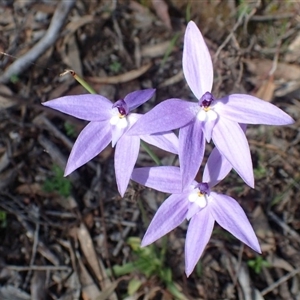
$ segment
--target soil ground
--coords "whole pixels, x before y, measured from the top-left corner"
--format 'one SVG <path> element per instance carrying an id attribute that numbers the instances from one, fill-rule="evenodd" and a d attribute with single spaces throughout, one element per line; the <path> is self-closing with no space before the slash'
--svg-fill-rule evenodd
<path id="1" fill-rule="evenodd" d="M 186 0 L 86 1 L 10 1 L 1 1 L 0 12 L 0 83 L 0 299 L 14 300 L 33 299 L 99 299 L 300 299 L 300 134 L 299 129 L 300 101 L 300 2 L 272 0 L 256 1 L 190 1 Z M 139 244 L 154 213 L 167 195 L 131 183 L 124 197 L 120 197 L 116 187 L 113 165 L 114 149 L 110 146 L 89 163 L 64 178 L 63 172 L 74 141 L 86 123 L 42 106 L 42 102 L 62 96 L 87 93 L 70 74 L 59 76 L 66 69 L 71 69 L 84 78 L 100 94 L 115 102 L 131 91 L 147 88 L 157 88 L 155 98 L 143 105 L 139 112 L 147 112 L 156 104 L 168 98 L 194 99 L 182 73 L 183 36 L 188 19 L 196 22 L 205 38 L 213 59 L 215 74 L 213 92 L 216 98 L 233 93 L 247 93 L 271 102 L 291 115 L 296 123 L 290 126 L 249 126 L 247 133 L 252 156 L 256 183 L 255 189 L 248 188 L 234 172 L 215 188 L 238 200 L 252 223 L 262 248 L 262 256 L 255 253 L 216 224 L 211 239 L 195 270 L 188 279 L 184 272 L 184 246 L 187 222 L 150 247 L 140 249 Z M 157 156 L 166 164 L 179 164 L 175 156 L 153 148 Z M 141 151 L 138 161 L 139 166 L 155 165 L 145 152 Z M 213 146 L 208 145 L 206 159 Z M 45 49 L 38 51 L 41 40 Z"/>

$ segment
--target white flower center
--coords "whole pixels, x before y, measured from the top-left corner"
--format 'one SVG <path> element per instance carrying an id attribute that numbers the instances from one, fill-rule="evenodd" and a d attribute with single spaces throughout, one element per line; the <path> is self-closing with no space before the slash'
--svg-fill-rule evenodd
<path id="1" fill-rule="evenodd" d="M 127 127 L 128 126 L 128 122 L 126 116 L 120 114 L 117 108 L 113 108 L 112 113 L 113 115 L 110 120 L 110 124 L 116 126 L 120 129 L 123 129 Z"/>
<path id="2" fill-rule="evenodd" d="M 207 122 L 208 121 L 212 121 L 216 120 L 218 116 L 216 112 L 213 110 L 211 106 L 207 108 L 204 108 L 202 106 L 197 114 L 197 118 L 199 121 L 203 121 Z"/>
<path id="3" fill-rule="evenodd" d="M 207 206 L 208 202 L 207 195 L 203 194 L 198 190 L 197 189 L 191 193 L 188 198 L 189 201 L 196 204 L 201 208 L 203 208 Z"/>

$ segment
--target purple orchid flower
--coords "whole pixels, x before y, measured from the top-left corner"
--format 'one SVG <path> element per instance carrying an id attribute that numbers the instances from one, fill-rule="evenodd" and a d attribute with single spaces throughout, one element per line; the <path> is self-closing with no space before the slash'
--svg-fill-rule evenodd
<path id="1" fill-rule="evenodd" d="M 194 181 L 182 188 L 182 180 L 180 171 L 178 167 L 147 167 L 134 169 L 131 178 L 135 181 L 146 186 L 172 195 L 167 198 L 159 208 L 151 222 L 142 241 L 142 246 L 146 246 L 152 243 L 178 226 L 186 219 L 190 221 L 187 232 L 185 247 L 185 270 L 187 277 L 191 274 L 211 236 L 215 221 L 221 226 L 241 241 L 260 254 L 261 250 L 255 233 L 243 210 L 236 200 L 228 196 L 211 191 L 211 188 L 226 176 L 231 169 L 231 165 L 215 147 L 206 165 L 202 183 L 198 183 Z"/>
<path id="2" fill-rule="evenodd" d="M 156 146 L 172 153 L 178 154 L 178 139 L 174 133 L 170 132 L 164 132 L 164 134 L 132 136 L 127 136 L 127 130 L 143 115 L 130 112 L 151 98 L 155 92 L 153 88 L 129 93 L 123 100 L 119 100 L 113 104 L 110 100 L 100 95 L 88 94 L 62 97 L 43 103 L 43 105 L 73 116 L 90 122 L 80 133 L 73 147 L 66 166 L 65 175 L 66 176 L 95 157 L 111 142 L 113 147 L 116 145 L 115 154 L 115 171 L 117 184 L 119 192 L 123 197 L 129 182 L 131 174 L 138 156 L 141 139 L 148 143 Z"/>
<path id="3" fill-rule="evenodd" d="M 146 114 L 131 128 L 128 134 L 132 135 L 143 134 L 150 134 L 180 128 L 179 135 L 179 158 L 184 187 L 195 178 L 203 159 L 205 147 L 205 138 L 209 143 L 212 138 L 215 145 L 231 164 L 236 171 L 249 186 L 254 187 L 254 177 L 249 146 L 245 135 L 238 123 L 251 124 L 282 125 L 292 124 L 294 122 L 292 118 L 276 106 L 252 96 L 243 94 L 234 94 L 216 100 L 211 93 L 213 81 L 213 67 L 211 57 L 202 35 L 194 22 L 190 21 L 187 26 L 184 39 L 183 60 L 183 70 L 187 83 L 198 100 L 198 104 L 173 98 L 163 101 Z"/>

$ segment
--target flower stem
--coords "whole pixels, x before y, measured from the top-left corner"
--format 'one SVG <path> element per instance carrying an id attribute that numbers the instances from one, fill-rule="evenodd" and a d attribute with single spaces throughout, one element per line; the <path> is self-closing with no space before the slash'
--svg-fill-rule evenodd
<path id="1" fill-rule="evenodd" d="M 163 165 L 162 164 L 160 160 L 157 156 L 144 141 L 141 140 L 141 145 L 144 149 L 149 155 L 155 163 L 159 166 Z"/>
<path id="2" fill-rule="evenodd" d="M 78 76 L 74 70 L 67 70 L 61 74 L 59 75 L 61 76 L 66 75 L 64 74 L 70 73 L 76 81 L 84 87 L 89 93 L 93 94 L 97 94 L 95 90 L 83 79 L 79 76 Z"/>

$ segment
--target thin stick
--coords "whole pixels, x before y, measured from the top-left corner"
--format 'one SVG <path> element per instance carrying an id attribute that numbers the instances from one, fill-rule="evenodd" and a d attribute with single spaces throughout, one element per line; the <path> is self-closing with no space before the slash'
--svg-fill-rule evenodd
<path id="1" fill-rule="evenodd" d="M 3 267 L 6 269 L 16 271 L 71 271 L 71 268 L 67 266 L 39 266 L 35 265 L 27 266 L 21 266 L 10 265 Z"/>
<path id="2" fill-rule="evenodd" d="M 264 296 L 268 293 L 275 289 L 276 288 L 281 284 L 298 274 L 300 272 L 300 268 L 297 268 L 292 271 L 279 279 L 279 280 L 275 282 L 270 286 L 266 288 L 260 292 L 262 296 Z"/>
<path id="3" fill-rule="evenodd" d="M 4 73 L 0 78 L 0 83 L 5 83 L 9 82 L 11 77 L 18 74 L 22 73 L 35 61 L 50 47 L 54 44 L 58 37 L 61 31 L 62 27 L 66 20 L 69 12 L 75 3 L 75 0 L 69 0 L 67 1 L 60 1 L 57 7 L 53 16 L 49 27 L 44 37 L 40 39 L 38 43 L 22 56 L 12 64 L 10 66 Z"/>

